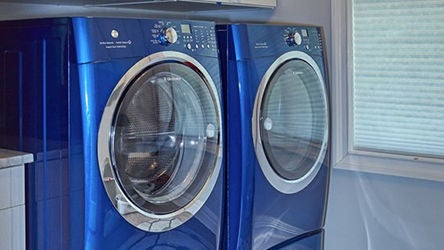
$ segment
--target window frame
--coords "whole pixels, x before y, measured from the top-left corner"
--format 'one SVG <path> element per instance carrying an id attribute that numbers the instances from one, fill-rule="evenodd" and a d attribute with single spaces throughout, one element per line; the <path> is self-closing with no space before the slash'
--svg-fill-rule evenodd
<path id="1" fill-rule="evenodd" d="M 353 71 L 352 62 L 352 0 L 332 0 L 331 24 L 332 42 L 331 78 L 332 128 L 332 168 L 394 176 L 414 178 L 435 181 L 444 181 L 444 159 L 400 155 L 360 150 L 353 149 L 352 126 L 352 98 L 353 88 L 352 69 Z"/>

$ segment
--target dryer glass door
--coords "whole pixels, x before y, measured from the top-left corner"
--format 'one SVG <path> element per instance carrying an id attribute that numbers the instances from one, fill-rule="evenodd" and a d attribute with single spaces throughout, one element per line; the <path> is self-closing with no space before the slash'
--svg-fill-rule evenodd
<path id="1" fill-rule="evenodd" d="M 295 54 L 286 54 L 275 62 L 266 74 L 260 86 L 256 99 L 253 134 L 255 138 L 256 152 L 261 167 L 265 175 L 271 184 L 280 191 L 286 193 L 294 193 L 307 186 L 317 173 L 325 157 L 328 135 L 328 109 L 325 85 L 319 68 L 311 57 L 303 53 L 292 52 Z"/>
<path id="2" fill-rule="evenodd" d="M 171 60 L 151 64 L 138 70 L 126 83 L 116 89 L 116 104 L 112 116 L 108 143 L 110 155 L 110 165 L 116 184 L 115 189 L 108 192 L 111 199 L 116 199 L 109 194 L 115 191 L 139 213 L 144 216 L 135 221 L 130 215 L 124 214 L 131 223 L 147 231 L 165 231 L 180 225 L 196 213 L 208 197 L 220 171 L 221 145 L 221 115 L 217 91 L 207 73 L 195 62 L 191 64 L 190 59 L 185 61 Z"/>

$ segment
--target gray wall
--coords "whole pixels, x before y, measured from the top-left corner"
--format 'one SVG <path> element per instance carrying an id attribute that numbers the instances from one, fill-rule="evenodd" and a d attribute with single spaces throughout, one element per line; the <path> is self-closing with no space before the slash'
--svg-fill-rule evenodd
<path id="1" fill-rule="evenodd" d="M 444 182 L 433 182 L 404 178 L 354 172 L 334 169 L 332 175 L 326 229 L 326 250 L 363 249 L 441 249 L 444 244 Z M 9 19 L 39 17 L 44 16 L 72 16 L 79 15 L 102 16 L 163 17 L 208 19 L 223 22 L 235 22 L 246 21 L 280 23 L 304 23 L 323 26 L 326 34 L 328 55 L 331 63 L 331 0 L 278 0 L 278 7 L 274 10 L 241 9 L 226 11 L 194 11 L 185 13 L 142 10 L 72 7 L 49 5 L 24 5 L 0 3 L 0 19 Z"/>
<path id="2" fill-rule="evenodd" d="M 422 249 L 426 250 L 443 249 L 444 243 L 444 182 L 437 182 L 414 179 L 373 174 L 367 174 L 345 170 L 334 169 L 332 178 L 326 228 L 326 250 L 363 249 L 395 249 L 410 250 Z"/>

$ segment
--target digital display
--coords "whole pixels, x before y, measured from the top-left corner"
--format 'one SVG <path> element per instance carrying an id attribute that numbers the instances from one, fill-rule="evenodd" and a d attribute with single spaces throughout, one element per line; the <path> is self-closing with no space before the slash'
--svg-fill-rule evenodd
<path id="1" fill-rule="evenodd" d="M 179 25 L 181 26 L 181 32 L 184 33 L 189 34 L 191 33 L 191 29 L 189 24 L 183 24 Z"/>

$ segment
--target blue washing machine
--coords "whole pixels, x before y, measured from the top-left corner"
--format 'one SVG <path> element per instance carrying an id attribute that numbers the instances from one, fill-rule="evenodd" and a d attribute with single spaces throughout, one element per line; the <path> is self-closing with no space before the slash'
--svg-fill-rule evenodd
<path id="1" fill-rule="evenodd" d="M 220 72 L 214 23 L 194 21 L 93 18 L 80 17 L 0 22 L 0 46 L 3 56 L 0 60 L 2 97 L 0 103 L 0 146 L 32 152 L 36 155 L 36 162 L 26 170 L 27 190 L 27 248 L 35 249 L 218 249 L 222 243 L 224 200 L 223 138 Z"/>
<path id="2" fill-rule="evenodd" d="M 225 86 L 227 130 L 228 208 L 227 244 L 229 249 L 263 249 L 272 247 L 300 236 L 323 228 L 326 211 L 330 166 L 330 116 L 325 54 L 322 29 L 318 27 L 285 25 L 232 24 L 218 26 L 218 36 L 223 64 L 223 80 Z"/>

